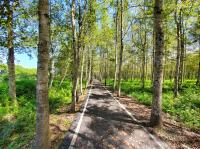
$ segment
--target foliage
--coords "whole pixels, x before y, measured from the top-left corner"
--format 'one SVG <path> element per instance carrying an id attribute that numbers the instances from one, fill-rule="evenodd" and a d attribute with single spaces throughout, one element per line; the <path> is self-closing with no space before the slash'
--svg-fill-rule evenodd
<path id="1" fill-rule="evenodd" d="M 14 149 L 21 148 L 30 148 L 32 144 L 34 137 L 36 118 L 36 85 L 35 70 L 31 69 L 27 69 L 17 65 L 16 71 L 17 75 L 16 87 L 17 91 L 17 105 L 14 105 L 12 101 L 8 97 L 8 89 L 7 80 L 3 80 L 0 84 L 0 141 L 0 148 L 16 148 Z M 49 90 L 49 98 L 50 112 L 53 113 L 57 112 L 58 109 L 67 104 L 71 103 L 71 84 L 69 79 L 65 80 L 60 88 L 58 87 L 59 81 L 55 79 L 53 87 Z M 8 76 L 3 76 L 6 77 Z"/>

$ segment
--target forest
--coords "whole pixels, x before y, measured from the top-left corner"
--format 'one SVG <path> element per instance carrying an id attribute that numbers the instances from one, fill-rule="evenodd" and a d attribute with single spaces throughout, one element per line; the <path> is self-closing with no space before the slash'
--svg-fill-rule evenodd
<path id="1" fill-rule="evenodd" d="M 38 149 L 61 148 L 107 148 L 178 148 L 182 149 L 200 148 L 200 0 L 194 0 L 0 0 L 0 149 L 17 149 L 34 148 Z M 16 56 L 24 53 L 30 60 L 34 57 L 38 58 L 36 67 L 26 67 L 17 63 Z M 121 139 L 133 137 L 138 139 Z M 150 140 L 144 136 L 149 136 Z"/>

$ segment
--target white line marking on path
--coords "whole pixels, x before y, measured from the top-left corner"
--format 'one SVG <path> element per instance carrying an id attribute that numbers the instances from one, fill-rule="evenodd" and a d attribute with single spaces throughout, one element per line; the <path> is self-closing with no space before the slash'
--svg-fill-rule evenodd
<path id="1" fill-rule="evenodd" d="M 68 149 L 74 149 L 74 145 L 78 136 L 78 135 L 81 125 L 84 114 L 85 113 L 89 98 L 91 93 L 92 85 L 91 88 L 90 88 L 88 96 L 86 102 L 84 106 L 83 112 L 82 112 L 77 126 L 74 135 L 73 133 L 73 137 L 70 143 L 70 145 Z"/>
<path id="2" fill-rule="evenodd" d="M 111 95 L 111 97 L 115 98 L 114 99 L 119 105 L 132 119 L 137 122 L 141 122 L 135 118 L 124 106 L 125 105 L 123 105 L 114 97 L 110 91 L 105 88 L 105 86 L 103 86 L 106 91 Z M 165 147 L 163 147 L 163 145 L 154 137 L 156 136 L 154 136 L 150 133 L 149 132 L 145 127 L 140 125 L 144 131 L 148 134 L 150 138 L 154 140 L 154 141 L 161 149 L 165 149 Z"/>

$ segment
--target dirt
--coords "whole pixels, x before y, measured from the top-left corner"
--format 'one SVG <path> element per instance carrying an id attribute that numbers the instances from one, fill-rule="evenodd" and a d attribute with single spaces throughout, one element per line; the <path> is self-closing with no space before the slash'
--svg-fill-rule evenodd
<path id="1" fill-rule="evenodd" d="M 57 149 L 61 143 L 64 137 L 71 125 L 71 124 L 74 120 L 76 116 L 76 114 L 80 109 L 84 101 L 85 94 L 81 96 L 80 95 L 80 99 L 76 107 L 76 112 L 74 113 L 69 113 L 70 105 L 66 105 L 66 106 L 60 108 L 56 114 L 50 114 L 50 120 L 49 125 L 50 129 L 50 133 L 51 149 Z"/>

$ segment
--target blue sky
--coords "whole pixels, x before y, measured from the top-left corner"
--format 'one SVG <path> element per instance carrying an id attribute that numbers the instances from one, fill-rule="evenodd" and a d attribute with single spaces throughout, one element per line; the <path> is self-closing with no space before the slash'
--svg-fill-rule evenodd
<path id="1" fill-rule="evenodd" d="M 25 53 L 22 54 L 15 54 L 15 63 L 18 65 L 22 65 L 23 67 L 30 68 L 36 68 L 37 66 L 37 59 L 36 55 L 32 55 L 31 59 L 30 56 L 29 56 Z"/>

